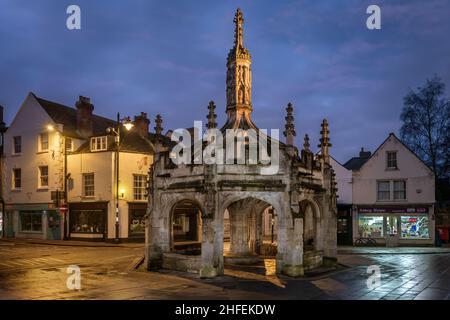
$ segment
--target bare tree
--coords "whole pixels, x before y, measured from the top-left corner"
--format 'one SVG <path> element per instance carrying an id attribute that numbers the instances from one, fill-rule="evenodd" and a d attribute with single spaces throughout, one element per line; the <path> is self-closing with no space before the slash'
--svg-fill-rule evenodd
<path id="1" fill-rule="evenodd" d="M 449 158 L 450 154 L 450 99 L 444 96 L 445 90 L 445 85 L 438 76 L 434 76 L 432 79 L 428 79 L 423 87 L 418 87 L 416 91 L 412 90 L 404 97 L 404 106 L 401 115 L 401 119 L 403 122 L 400 132 L 401 138 L 405 144 L 415 152 L 434 172 L 436 178 L 448 178 L 450 175 L 449 168 L 450 162 Z"/>

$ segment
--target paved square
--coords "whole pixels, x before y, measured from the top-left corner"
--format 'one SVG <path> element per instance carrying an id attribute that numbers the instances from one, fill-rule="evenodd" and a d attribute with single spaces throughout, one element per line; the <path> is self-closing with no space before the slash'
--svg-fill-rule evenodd
<path id="1" fill-rule="evenodd" d="M 349 248 L 340 250 L 339 262 L 344 265 L 334 272 L 303 278 L 276 277 L 273 273 L 273 261 L 269 260 L 259 266 L 242 267 L 230 266 L 225 270 L 225 275 L 214 279 L 202 280 L 195 275 L 187 275 L 171 271 L 155 272 L 142 272 L 133 270 L 133 265 L 142 256 L 143 250 L 141 245 L 107 246 L 88 246 L 76 245 L 66 246 L 43 244 L 36 244 L 24 241 L 13 242 L 0 240 L 0 299 L 209 299 L 384 299 L 392 300 L 431 299 L 450 299 L 450 250 L 434 248 L 428 250 L 403 248 L 385 250 L 381 249 L 355 249 Z M 69 290 L 66 285 L 68 276 L 67 269 L 68 265 L 79 265 L 81 272 L 81 290 Z M 379 265 L 381 273 L 380 285 L 375 288 L 369 289 L 366 282 L 370 274 L 366 272 L 369 265 Z"/>

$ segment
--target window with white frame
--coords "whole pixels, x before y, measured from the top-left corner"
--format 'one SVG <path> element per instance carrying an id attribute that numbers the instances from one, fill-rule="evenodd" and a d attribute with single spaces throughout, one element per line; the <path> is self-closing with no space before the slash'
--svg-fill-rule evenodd
<path id="1" fill-rule="evenodd" d="M 387 168 L 390 169 L 396 169 L 398 168 L 397 161 L 397 152 L 395 151 L 388 151 L 386 154 L 387 164 Z"/>
<path id="2" fill-rule="evenodd" d="M 69 152 L 73 151 L 73 140 L 71 138 L 67 138 L 66 136 L 65 141 L 65 150 Z"/>
<path id="3" fill-rule="evenodd" d="M 388 180 L 384 181 L 377 181 L 377 201 L 390 201 L 405 200 L 407 199 L 406 194 L 406 180 Z"/>
<path id="4" fill-rule="evenodd" d="M 21 187 L 21 169 L 19 168 L 14 168 L 12 172 L 12 179 L 13 189 L 20 189 Z"/>
<path id="5" fill-rule="evenodd" d="M 83 176 L 83 195 L 87 197 L 92 197 L 95 195 L 94 182 L 94 173 L 84 173 Z"/>
<path id="6" fill-rule="evenodd" d="M 380 201 L 386 200 L 390 200 L 390 181 L 377 181 L 377 200 Z"/>
<path id="7" fill-rule="evenodd" d="M 393 181 L 394 192 L 393 196 L 394 200 L 405 200 L 406 198 L 406 181 L 402 180 L 398 180 L 400 181 Z"/>
<path id="8" fill-rule="evenodd" d="M 147 176 L 145 175 L 140 175 L 136 174 L 134 175 L 133 176 L 133 188 L 134 200 L 146 200 L 146 180 Z"/>
<path id="9" fill-rule="evenodd" d="M 13 154 L 21 154 L 22 152 L 22 137 L 20 136 L 14 136 L 13 139 Z"/>
<path id="10" fill-rule="evenodd" d="M 91 140 L 91 151 L 102 151 L 107 150 L 107 137 L 105 136 L 101 136 L 103 137 L 92 137 Z"/>
<path id="11" fill-rule="evenodd" d="M 48 132 L 44 132 L 39 135 L 39 151 L 43 152 L 44 151 L 48 151 L 49 147 L 49 134 Z"/>
<path id="12" fill-rule="evenodd" d="M 48 166 L 39 166 L 39 188 L 47 188 L 48 186 L 49 181 L 48 180 Z"/>

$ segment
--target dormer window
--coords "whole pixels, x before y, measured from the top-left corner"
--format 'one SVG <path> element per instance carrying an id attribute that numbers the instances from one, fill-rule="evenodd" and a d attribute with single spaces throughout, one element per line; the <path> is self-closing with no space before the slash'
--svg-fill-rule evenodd
<path id="1" fill-rule="evenodd" d="M 91 138 L 91 151 L 102 151 L 107 150 L 107 136 L 103 136 L 101 137 L 95 137 Z"/>
<path id="2" fill-rule="evenodd" d="M 388 151 L 387 154 L 387 169 L 398 169 L 397 160 L 397 152 L 395 151 Z"/>

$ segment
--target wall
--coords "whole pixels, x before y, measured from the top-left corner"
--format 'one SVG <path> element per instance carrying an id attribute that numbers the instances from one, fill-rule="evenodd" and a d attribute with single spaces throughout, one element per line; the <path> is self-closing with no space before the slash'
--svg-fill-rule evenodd
<path id="1" fill-rule="evenodd" d="M 338 195 L 337 204 L 352 204 L 352 171 L 347 169 L 334 159 L 330 156 L 330 163 L 335 172 L 338 191 L 337 193 Z"/>
<path id="2" fill-rule="evenodd" d="M 108 201 L 108 238 L 115 238 L 115 209 L 116 205 L 115 194 L 115 152 L 108 151 L 106 152 L 97 152 L 68 155 L 68 170 L 73 180 L 72 187 L 69 191 L 69 202 L 92 201 Z M 153 160 L 153 156 L 139 153 L 133 153 L 121 152 L 119 162 L 120 167 L 119 178 L 119 190 L 124 191 L 124 196 L 119 201 L 119 220 L 120 226 L 119 231 L 121 239 L 128 237 L 128 202 L 136 202 L 133 197 L 133 174 L 140 174 L 147 175 L 149 167 Z M 83 197 L 82 182 L 82 173 L 95 173 L 94 181 L 95 185 L 94 190 L 95 195 L 92 199 Z M 142 203 L 148 203 L 145 199 Z"/>
<path id="3" fill-rule="evenodd" d="M 55 130 L 49 133 L 49 152 L 38 152 L 38 138 L 39 134 L 47 130 L 48 125 L 56 126 L 51 119 L 41 107 L 33 96 L 29 95 L 25 100 L 15 118 L 5 134 L 4 165 L 3 178 L 4 176 L 4 197 L 6 203 L 47 203 L 51 201 L 50 195 L 50 191 L 63 190 L 63 158 L 61 154 L 61 135 Z M 44 189 L 38 189 L 38 166 L 47 165 L 49 169 L 49 187 Z M 12 184 L 12 172 L 13 168 L 21 168 L 22 172 L 22 186 L 21 190 L 11 190 Z M 13 155 L 13 136 L 22 136 L 22 151 L 21 155 Z"/>
<path id="4" fill-rule="evenodd" d="M 400 142 L 392 135 L 388 139 L 365 164 L 359 171 L 354 173 L 353 192 L 353 204 L 433 204 L 435 201 L 435 186 L 433 173 L 413 154 Z M 395 201 L 377 201 L 377 180 L 385 180 L 401 179 L 406 179 L 407 200 Z M 398 170 L 386 170 L 386 151 L 397 151 L 397 156 Z"/>

